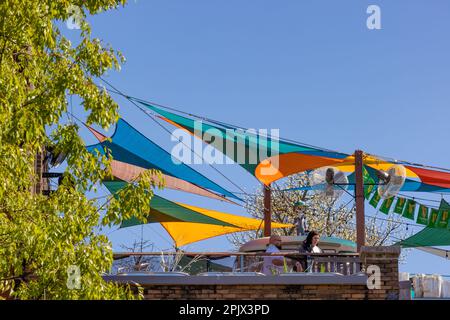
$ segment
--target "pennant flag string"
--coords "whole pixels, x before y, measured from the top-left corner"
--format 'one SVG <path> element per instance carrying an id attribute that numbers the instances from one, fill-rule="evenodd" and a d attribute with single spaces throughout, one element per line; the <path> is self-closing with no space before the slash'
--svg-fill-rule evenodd
<path id="1" fill-rule="evenodd" d="M 416 198 L 412 197 L 408 199 L 401 197 L 392 197 L 384 199 L 381 206 L 377 209 L 378 205 L 382 198 L 376 189 L 375 191 L 370 199 L 369 204 L 378 210 L 375 213 L 381 212 L 388 215 L 392 206 L 394 206 L 393 212 L 401 215 L 405 218 L 414 221 L 416 208 L 420 207 L 417 214 L 416 225 L 424 226 L 432 228 L 441 228 L 445 229 L 449 225 L 450 213 L 450 205 L 443 198 L 440 202 L 440 207 L 431 207 L 415 201 Z M 415 225 L 411 223 L 403 223 L 407 225 Z M 395 198 L 397 198 L 397 200 L 394 205 Z M 366 198 L 370 198 L 369 194 Z"/>
<path id="2" fill-rule="evenodd" d="M 429 202 L 433 202 L 440 203 L 441 201 L 442 200 L 429 199 L 418 197 L 410 196 L 403 194 L 400 193 L 396 196 L 399 196 L 407 198 L 416 200 L 420 200 Z"/>

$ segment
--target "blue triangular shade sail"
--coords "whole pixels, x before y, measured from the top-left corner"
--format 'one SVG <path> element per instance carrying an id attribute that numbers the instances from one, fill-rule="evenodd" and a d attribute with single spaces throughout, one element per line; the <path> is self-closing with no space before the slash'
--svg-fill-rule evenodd
<path id="1" fill-rule="evenodd" d="M 104 154 L 105 148 L 109 149 L 113 159 L 127 163 L 147 169 L 158 169 L 163 173 L 186 181 L 224 196 L 240 200 L 240 198 L 220 186 L 185 164 L 175 164 L 172 160 L 171 154 L 150 140 L 139 132 L 123 119 L 118 120 L 115 131 L 111 137 L 111 142 L 105 141 L 85 147 L 91 152 L 97 150 Z"/>

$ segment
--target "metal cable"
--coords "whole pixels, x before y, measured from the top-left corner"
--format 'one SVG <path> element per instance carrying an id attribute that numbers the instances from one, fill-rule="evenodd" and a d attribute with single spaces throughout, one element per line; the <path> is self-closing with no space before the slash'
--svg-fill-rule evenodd
<path id="1" fill-rule="evenodd" d="M 171 135 L 172 135 L 172 133 L 155 119 L 149 115 L 146 110 L 139 106 L 132 100 L 127 96 L 122 93 L 107 81 L 105 80 L 101 77 L 99 77 L 99 78 L 118 92 L 134 105 L 145 114 L 149 116 L 149 118 L 153 121 L 164 130 Z M 208 165 L 224 178 L 231 183 L 245 194 L 247 194 L 244 189 L 243 189 L 237 184 L 216 168 L 210 164 L 208 162 Z M 202 157 L 194 151 L 191 147 L 186 144 L 181 140 L 178 141 L 188 148 L 196 155 L 200 157 Z"/>

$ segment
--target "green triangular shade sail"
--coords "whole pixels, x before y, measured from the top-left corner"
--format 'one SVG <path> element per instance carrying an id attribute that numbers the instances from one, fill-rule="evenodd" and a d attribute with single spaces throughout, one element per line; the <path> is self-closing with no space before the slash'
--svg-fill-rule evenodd
<path id="1" fill-rule="evenodd" d="M 183 207 L 175 203 L 157 195 L 153 195 L 151 202 L 151 214 L 147 215 L 148 223 L 175 222 L 192 222 L 226 226 L 234 226 L 230 224 L 204 215 L 189 209 Z M 114 194 L 116 196 L 118 192 L 128 184 L 122 181 L 104 181 L 103 183 L 110 193 Z M 132 218 L 123 222 L 120 227 L 123 228 L 142 224 L 142 222 L 136 218 Z"/>
<path id="2" fill-rule="evenodd" d="M 264 228 L 264 222 L 259 219 L 250 218 L 211 210 L 171 201 L 156 195 L 154 195 L 151 200 L 150 205 L 151 209 L 147 216 L 149 223 L 160 223 L 173 240 L 176 246 L 180 247 L 187 244 L 230 233 L 254 230 L 258 230 Z M 116 196 L 120 196 L 120 189 L 126 186 L 127 182 L 116 181 L 103 181 L 108 190 Z M 144 224 L 142 222 L 134 218 L 125 221 L 121 224 L 121 228 Z M 272 228 L 280 228 L 293 227 L 293 225 L 277 223 L 272 222 Z"/>
<path id="3" fill-rule="evenodd" d="M 397 245 L 400 245 L 404 247 L 421 247 L 442 246 L 446 246 L 450 245 L 450 229 L 448 229 L 448 221 L 449 217 L 447 216 L 446 222 L 441 222 L 442 226 L 430 227 L 428 226 L 423 229 L 417 233 L 410 237 L 397 243 Z M 450 205 L 442 198 L 439 210 L 439 215 L 443 221 L 444 220 L 443 213 L 450 209 Z M 433 225 L 437 224 L 436 222 L 431 224 Z M 442 227 L 446 226 L 447 228 Z M 428 224 L 430 220 L 429 218 Z M 419 214 L 420 217 L 420 211 Z"/>
<path id="4" fill-rule="evenodd" d="M 400 245 L 404 247 L 418 247 L 439 246 L 446 246 L 450 245 L 450 230 L 446 229 L 436 228 L 432 228 L 426 227 L 421 231 L 406 239 L 397 243 L 397 245 Z"/>

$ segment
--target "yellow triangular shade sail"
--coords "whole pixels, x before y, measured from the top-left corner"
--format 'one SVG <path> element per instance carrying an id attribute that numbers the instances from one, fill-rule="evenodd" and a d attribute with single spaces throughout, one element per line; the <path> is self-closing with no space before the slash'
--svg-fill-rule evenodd
<path id="1" fill-rule="evenodd" d="M 256 230 L 264 228 L 264 222 L 259 219 L 250 218 L 202 208 L 181 203 L 176 203 L 179 205 L 188 209 L 227 223 L 238 227 L 214 225 L 210 224 L 187 222 L 162 222 L 161 224 L 174 241 L 177 247 L 183 246 L 195 242 L 230 233 Z M 272 228 L 280 228 L 293 227 L 293 224 L 284 224 L 272 222 L 271 225 Z"/>

